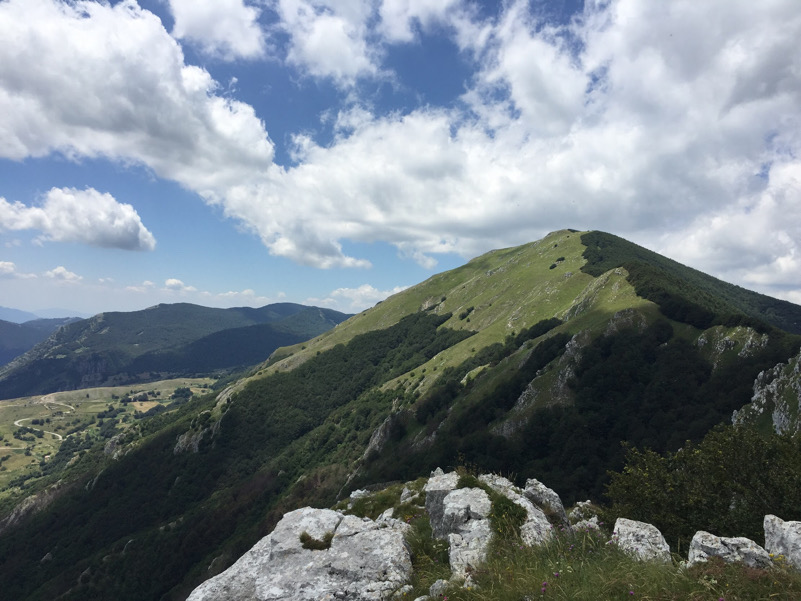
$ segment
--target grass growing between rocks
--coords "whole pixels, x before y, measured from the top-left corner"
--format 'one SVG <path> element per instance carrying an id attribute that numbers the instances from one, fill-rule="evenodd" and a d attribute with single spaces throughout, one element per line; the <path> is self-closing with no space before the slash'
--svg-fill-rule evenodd
<path id="1" fill-rule="evenodd" d="M 520 601 L 540 599 L 592 601 L 635 599 L 653 601 L 719 601 L 794 600 L 801 599 L 801 576 L 780 563 L 773 570 L 758 570 L 716 560 L 688 569 L 681 564 L 663 564 L 635 561 L 610 542 L 606 534 L 591 530 L 572 533 L 556 530 L 552 541 L 540 547 L 526 548 L 513 538 L 498 539 L 493 543 L 486 563 L 472 575 L 476 586 L 468 588 L 453 585 L 445 594 L 450 601 Z"/>

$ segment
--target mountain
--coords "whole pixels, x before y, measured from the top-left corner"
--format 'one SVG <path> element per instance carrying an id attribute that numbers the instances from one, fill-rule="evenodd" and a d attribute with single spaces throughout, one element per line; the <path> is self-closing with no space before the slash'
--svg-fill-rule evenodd
<path id="1" fill-rule="evenodd" d="M 0 320 L 0 366 L 4 365 L 33 347 L 47 338 L 58 328 L 77 320 L 79 318 L 35 319 L 21 323 L 16 323 Z"/>
<path id="2" fill-rule="evenodd" d="M 88 319 L 71 322 L 26 353 L 0 369 L 0 398 L 10 398 L 87 387 L 146 381 L 178 375 L 205 373 L 246 366 L 261 361 L 280 346 L 304 341 L 335 326 L 348 316 L 336 311 L 288 303 L 278 303 L 255 309 L 246 307 L 226 309 L 218 309 L 183 303 L 158 305 L 141 311 L 103 313 Z"/>
<path id="3" fill-rule="evenodd" d="M 12 308 L 4 307 L 0 307 L 0 320 L 18 324 L 33 320 L 39 319 L 40 316 L 33 313 Z"/>
<path id="4" fill-rule="evenodd" d="M 226 568 L 272 529 L 284 512 L 305 505 L 329 507 L 356 488 L 427 475 L 433 468 L 463 466 L 547 482 L 569 503 L 588 498 L 601 502 L 609 470 L 621 470 L 625 454 L 620 441 L 659 452 L 678 450 L 749 403 L 757 375 L 798 354 L 801 307 L 726 284 L 606 233 L 563 230 L 524 246 L 493 251 L 395 295 L 309 341 L 284 347 L 227 388 L 164 407 L 151 417 L 135 414 L 125 398 L 102 397 L 103 420 L 79 422 L 61 406 L 47 414 L 51 428 L 76 427 L 53 458 L 39 457 L 34 436 L 29 451 L 36 463 L 0 494 L 0 590 L 14 599 L 184 599 L 196 585 Z M 91 334 L 100 337 L 108 322 L 99 322 Z"/>

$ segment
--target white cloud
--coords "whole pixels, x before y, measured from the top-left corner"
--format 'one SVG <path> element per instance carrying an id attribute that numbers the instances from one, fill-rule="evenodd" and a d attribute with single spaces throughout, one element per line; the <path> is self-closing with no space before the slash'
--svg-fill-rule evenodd
<path id="1" fill-rule="evenodd" d="M 719 274 L 726 279 L 741 282 L 746 286 L 791 299 L 801 293 L 801 211 L 801 160 L 774 166 L 771 170 L 769 185 L 763 192 L 744 198 L 738 203 L 699 217 L 687 228 L 664 235 L 660 250 L 679 260 L 704 270 Z M 797 287 L 795 291 L 787 291 L 788 285 Z"/>
<path id="2" fill-rule="evenodd" d="M 125 287 L 125 291 L 133 292 L 141 294 L 150 292 L 154 290 L 155 286 L 154 282 L 148 280 L 144 280 L 140 285 L 133 285 Z"/>
<path id="3" fill-rule="evenodd" d="M 446 16 L 459 6 L 461 0 L 383 0 L 380 5 L 379 12 L 381 20 L 381 28 L 387 39 L 393 42 L 412 42 L 415 38 L 415 27 L 426 29 L 430 28 L 433 24 L 446 22 Z"/>
<path id="4" fill-rule="evenodd" d="M 563 27 L 542 23 L 523 0 L 503 3 L 500 18 L 480 20 L 467 3 L 402 0 L 333 2 L 329 0 L 277 0 L 273 6 L 289 39 L 287 61 L 312 77 L 330 78 L 348 92 L 351 109 L 338 115 L 334 138 L 323 143 L 303 135 L 295 136 L 295 167 L 272 165 L 272 144 L 251 106 L 218 96 L 216 84 L 205 70 L 185 65 L 181 50 L 155 17 L 131 1 L 111 5 L 47 0 L 8 0 L 0 4 L 0 156 L 16 159 L 59 152 L 72 156 L 105 156 L 149 166 L 156 174 L 190 187 L 257 234 L 272 253 L 317 267 L 369 267 L 368 260 L 347 255 L 343 241 L 385 241 L 429 268 L 439 252 L 469 254 L 526 241 L 563 227 L 603 229 L 682 253 L 682 260 L 697 265 L 706 255 L 710 266 L 753 285 L 797 287 L 797 180 L 793 175 L 801 149 L 801 55 L 797 50 L 801 21 L 796 0 L 759 3 L 730 0 L 651 2 L 623 0 L 585 2 L 584 16 Z M 436 26 L 450 33 L 476 71 L 461 105 L 381 115 L 354 100 L 361 78 L 383 76 L 381 62 L 387 44 L 412 41 L 418 30 Z M 741 250 L 737 264 L 714 258 L 735 248 Z"/>
<path id="5" fill-rule="evenodd" d="M 366 22 L 372 11 L 371 3 L 367 0 L 353 0 L 349 2 L 337 2 L 330 0 L 278 0 L 277 7 L 283 27 L 290 36 L 290 46 L 287 53 L 287 61 L 314 77 L 330 78 L 341 86 L 351 86 L 359 77 L 374 76 L 379 73 L 377 49 L 367 41 L 370 33 Z"/>
<path id="6" fill-rule="evenodd" d="M 170 9 L 175 20 L 172 35 L 178 39 L 187 40 L 197 45 L 204 53 L 227 60 L 239 58 L 251 59 L 262 57 L 265 51 L 265 37 L 258 21 L 260 13 L 259 9 L 240 0 L 169 0 Z"/>
<path id="7" fill-rule="evenodd" d="M 164 285 L 166 290 L 175 291 L 175 292 L 184 293 L 196 292 L 198 288 L 184 284 L 184 282 L 178 279 L 170 278 L 166 280 Z"/>
<path id="8" fill-rule="evenodd" d="M 323 145 L 300 135 L 296 140 L 296 167 L 269 170 L 259 184 L 231 188 L 224 204 L 227 214 L 252 226 L 273 253 L 318 266 L 359 265 L 358 258 L 344 256 L 340 240 L 387 241 L 429 268 L 438 252 L 458 252 L 468 256 L 491 248 L 524 242 L 563 227 L 605 229 L 652 244 L 664 230 L 680 231 L 758 199 L 766 187 L 763 172 L 775 183 L 780 166 L 801 152 L 801 58 L 794 42 L 801 37 L 801 16 L 792 0 L 755 7 L 743 1 L 647 3 L 624 1 L 588 4 L 584 18 L 559 27 L 540 24 L 524 2 L 511 2 L 475 55 L 481 60 L 475 82 L 464 98 L 471 110 L 422 108 L 404 115 L 372 116 L 363 108 L 340 116 L 336 139 Z M 777 278 L 790 272 L 776 265 Z M 750 270 L 740 281 L 758 277 Z"/>
<path id="9" fill-rule="evenodd" d="M 55 280 L 68 283 L 76 283 L 82 280 L 82 277 L 68 270 L 63 266 L 58 266 L 55 268 L 44 273 L 46 277 Z"/>
<path id="10" fill-rule="evenodd" d="M 0 197 L 0 229 L 13 230 L 38 230 L 42 232 L 42 239 L 60 242 L 76 242 L 99 247 L 132 250 L 153 250 L 156 243 L 155 239 L 142 223 L 140 217 L 131 205 L 117 202 L 109 193 L 101 193 L 92 188 L 81 190 L 70 188 L 52 188 L 45 196 L 40 207 L 28 207 L 18 202 L 11 203 Z"/>
<path id="11" fill-rule="evenodd" d="M 14 262 L 4 261 L 0 261 L 0 278 L 27 279 L 33 279 L 37 278 L 36 274 L 20 272 Z"/>
<path id="12" fill-rule="evenodd" d="M 364 284 L 356 288 L 340 288 L 333 290 L 327 298 L 310 298 L 305 300 L 304 304 L 316 306 L 323 306 L 336 309 L 345 312 L 355 313 L 373 306 L 377 303 L 384 300 L 390 296 L 398 293 L 406 289 L 406 286 L 399 286 L 392 289 L 382 291 L 368 284 Z"/>
<path id="13" fill-rule="evenodd" d="M 159 19 L 130 0 L 110 4 L 85 1 L 67 3 L 56 0 L 10 0 L 0 3 L 0 157 L 14 159 L 44 156 L 56 151 L 71 157 L 106 157 L 145 165 L 162 177 L 174 180 L 214 201 L 231 183 L 247 181 L 272 162 L 273 149 L 263 125 L 250 105 L 216 95 L 217 84 L 205 70 L 186 64 L 179 44 L 165 31 Z"/>

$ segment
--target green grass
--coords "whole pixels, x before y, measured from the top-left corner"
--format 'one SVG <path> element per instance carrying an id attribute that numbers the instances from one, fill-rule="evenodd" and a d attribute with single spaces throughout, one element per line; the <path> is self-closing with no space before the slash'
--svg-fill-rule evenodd
<path id="1" fill-rule="evenodd" d="M 680 563 L 661 564 L 634 560 L 609 541 L 607 534 L 593 530 L 570 532 L 556 530 L 551 542 L 539 547 L 525 548 L 515 539 L 499 539 L 492 544 L 487 563 L 473 574 L 475 586 L 468 589 L 453 585 L 446 594 L 451 601 L 515 601 L 541 599 L 585 601 L 597 601 L 630 599 L 654 601 L 752 601 L 772 599 L 788 600 L 801 598 L 801 575 L 779 564 L 773 570 L 759 570 L 715 560 L 687 569 Z"/>
<path id="2" fill-rule="evenodd" d="M 0 462 L 0 500 L 15 492 L 8 488 L 10 482 L 21 475 L 38 473 L 41 461 L 46 461 L 57 453 L 62 443 L 55 434 L 65 438 L 74 432 L 98 436 L 97 415 L 111 406 L 118 410 L 123 408 L 120 398 L 129 393 L 131 397 L 151 390 L 154 394 L 149 397 L 154 405 L 170 403 L 170 395 L 177 387 L 189 387 L 196 393 L 207 390 L 214 380 L 207 378 L 183 378 L 150 383 L 145 385 L 108 387 L 59 392 L 46 395 L 0 401 L 0 459 L 8 454 L 8 459 Z M 34 436 L 32 441 L 22 441 L 13 436 L 18 429 L 15 422 L 46 432 L 41 438 Z M 132 403 L 118 418 L 118 429 L 123 431 L 138 424 L 133 417 L 135 408 Z M 32 424 L 33 419 L 50 421 L 42 425 Z"/>

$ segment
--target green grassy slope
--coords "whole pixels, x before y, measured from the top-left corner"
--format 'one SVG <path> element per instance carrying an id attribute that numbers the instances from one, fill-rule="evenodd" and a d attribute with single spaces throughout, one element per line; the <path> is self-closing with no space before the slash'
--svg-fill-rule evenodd
<path id="1" fill-rule="evenodd" d="M 582 271 L 597 276 L 620 265 L 630 272 L 629 280 L 635 287 L 639 295 L 661 304 L 666 314 L 683 318 L 700 327 L 706 327 L 726 321 L 740 323 L 742 315 L 750 317 L 749 323 L 755 326 L 758 321 L 795 334 L 801 334 L 801 306 L 754 292 L 728 283 L 688 267 L 613 235 L 601 232 L 589 232 L 582 235 L 582 242 L 587 248 L 583 255 L 587 261 Z"/>

